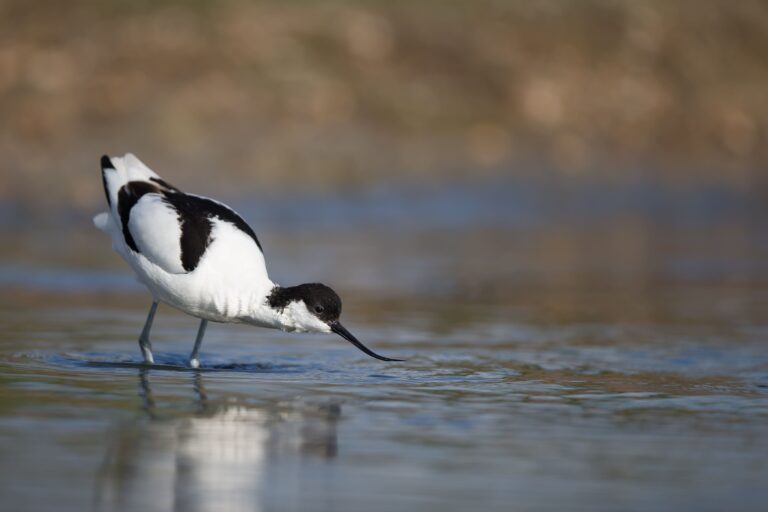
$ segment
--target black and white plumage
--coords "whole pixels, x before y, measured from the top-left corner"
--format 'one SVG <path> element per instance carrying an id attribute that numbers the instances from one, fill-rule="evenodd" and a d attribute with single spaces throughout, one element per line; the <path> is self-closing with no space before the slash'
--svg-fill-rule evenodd
<path id="1" fill-rule="evenodd" d="M 364 346 L 340 324 L 341 302 L 337 294 L 324 284 L 312 283 L 289 287 L 278 286 L 269 279 L 260 242 L 251 227 L 231 208 L 213 199 L 185 193 L 166 182 L 131 153 L 121 157 L 101 157 L 103 182 L 109 210 L 96 216 L 93 223 L 111 236 L 113 247 L 133 269 L 152 294 L 153 300 L 139 343 L 146 363 L 153 363 L 149 334 L 158 302 L 163 302 L 202 320 L 190 359 L 190 366 L 199 367 L 198 353 L 208 321 L 246 323 L 258 326 L 300 332 L 336 332 L 370 356 L 387 361 L 398 361 L 374 353 Z"/>

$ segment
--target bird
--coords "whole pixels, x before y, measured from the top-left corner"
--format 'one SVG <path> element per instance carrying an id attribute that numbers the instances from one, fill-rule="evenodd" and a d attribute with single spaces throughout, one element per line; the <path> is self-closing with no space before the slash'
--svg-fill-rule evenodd
<path id="1" fill-rule="evenodd" d="M 103 155 L 100 163 L 108 210 L 96 215 L 93 220 L 96 227 L 110 236 L 113 249 L 125 260 L 152 295 L 152 301 L 138 341 L 145 365 L 154 363 L 150 333 L 159 302 L 163 303 L 201 320 L 188 362 L 190 368 L 200 368 L 199 352 L 209 322 L 240 323 L 292 332 L 335 333 L 371 357 L 384 361 L 403 361 L 378 355 L 364 345 L 339 322 L 343 302 L 335 291 L 322 283 L 306 283 L 293 286 L 280 286 L 269 278 L 262 246 L 255 232 L 238 213 L 223 203 L 207 197 L 183 192 L 163 179 L 130 152 L 121 157 Z"/>

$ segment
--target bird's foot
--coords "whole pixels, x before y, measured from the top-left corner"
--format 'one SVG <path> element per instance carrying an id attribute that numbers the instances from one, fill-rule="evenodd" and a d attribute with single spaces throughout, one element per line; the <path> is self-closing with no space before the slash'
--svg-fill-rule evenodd
<path id="1" fill-rule="evenodd" d="M 154 358 L 152 352 L 148 350 L 143 349 L 142 351 L 145 365 L 146 364 L 154 364 Z"/>

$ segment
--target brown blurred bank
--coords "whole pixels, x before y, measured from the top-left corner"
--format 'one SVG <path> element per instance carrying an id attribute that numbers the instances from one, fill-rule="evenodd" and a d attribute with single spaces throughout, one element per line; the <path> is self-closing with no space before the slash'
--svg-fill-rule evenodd
<path id="1" fill-rule="evenodd" d="M 764 168 L 768 162 L 768 3 L 763 1 L 680 0 L 425 1 L 195 1 L 1 0 L 0 11 L 0 200 L 36 209 L 72 206 L 86 211 L 101 201 L 97 165 L 100 154 L 133 151 L 170 179 L 215 193 L 352 188 L 386 183 L 435 182 L 543 174 L 556 180 L 657 181 L 674 186 L 705 183 L 728 187 L 765 189 Z"/>

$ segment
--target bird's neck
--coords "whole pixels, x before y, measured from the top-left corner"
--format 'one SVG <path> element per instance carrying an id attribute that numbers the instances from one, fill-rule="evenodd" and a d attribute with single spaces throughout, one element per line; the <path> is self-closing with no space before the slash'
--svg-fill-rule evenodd
<path id="1" fill-rule="evenodd" d="M 249 315 L 243 321 L 249 324 L 278 329 L 291 332 L 330 332 L 329 326 L 310 313 L 301 297 L 301 286 L 291 287 L 282 287 L 274 284 L 270 291 L 258 298 L 252 307 Z"/>
<path id="2" fill-rule="evenodd" d="M 285 311 L 286 304 L 274 301 L 276 296 L 281 296 L 287 288 L 272 283 L 270 286 L 255 293 L 251 297 L 247 310 L 241 316 L 241 320 L 245 323 L 258 326 L 289 331 L 294 330 L 294 326 L 290 318 Z"/>

